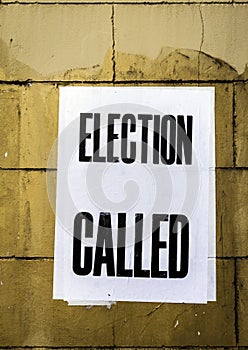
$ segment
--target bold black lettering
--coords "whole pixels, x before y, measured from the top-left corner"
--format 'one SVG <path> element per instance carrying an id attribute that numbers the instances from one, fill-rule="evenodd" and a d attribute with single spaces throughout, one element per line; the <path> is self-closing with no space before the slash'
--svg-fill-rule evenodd
<path id="1" fill-rule="evenodd" d="M 162 163 L 170 165 L 174 163 L 175 161 L 175 151 L 176 129 L 176 121 L 173 115 L 166 115 L 162 118 L 161 129 L 161 159 Z M 168 134 L 169 131 L 169 136 Z"/>
<path id="2" fill-rule="evenodd" d="M 99 220 L 97 240 L 96 245 L 95 258 L 93 276 L 100 276 L 101 274 L 102 264 L 106 264 L 107 272 L 107 276 L 115 276 L 114 262 L 113 245 L 112 236 L 111 217 L 110 213 L 105 213 L 101 212 L 100 215 Z M 105 245 L 105 255 L 103 255 L 103 248 Z"/>
<path id="3" fill-rule="evenodd" d="M 168 221 L 168 215 L 164 214 L 153 214 L 152 219 L 152 249 L 151 270 L 151 277 L 156 278 L 166 278 L 167 276 L 167 271 L 160 271 L 159 268 L 159 249 L 163 248 L 166 249 L 167 247 L 167 242 L 165 241 L 160 241 L 160 222 L 163 221 Z"/>
<path id="4" fill-rule="evenodd" d="M 100 139 L 100 114 L 98 113 L 94 113 L 94 124 L 93 143 L 93 161 L 96 162 L 106 162 L 106 157 L 101 156 L 99 155 Z"/>
<path id="5" fill-rule="evenodd" d="M 91 156 L 87 156 L 85 155 L 86 149 L 86 141 L 87 137 L 89 139 L 91 138 L 91 134 L 90 133 L 86 133 L 86 122 L 87 118 L 90 119 L 92 119 L 93 114 L 91 113 L 80 113 L 80 133 L 79 137 L 80 141 L 79 146 L 79 162 L 90 162 L 91 160 Z"/>
<path id="6" fill-rule="evenodd" d="M 117 162 L 119 161 L 118 157 L 114 156 L 114 139 L 118 139 L 118 134 L 115 134 L 114 131 L 114 120 L 119 119 L 120 119 L 120 114 L 109 114 L 108 117 L 108 126 L 107 147 L 107 161 L 110 162 Z"/>
<path id="7" fill-rule="evenodd" d="M 138 114 L 138 119 L 142 121 L 142 140 L 141 159 L 141 163 L 147 163 L 147 157 L 148 139 L 148 121 L 151 120 L 152 120 L 152 115 L 146 114 Z"/>
<path id="8" fill-rule="evenodd" d="M 134 277 L 150 277 L 150 271 L 148 270 L 143 270 L 142 267 L 142 258 L 143 238 L 143 214 L 135 214 L 135 236 L 134 257 Z"/>
<path id="9" fill-rule="evenodd" d="M 183 215 L 176 215 L 172 214 L 174 215 L 170 215 L 169 234 L 169 278 L 183 278 L 187 275 L 188 271 L 189 263 L 189 223 L 187 217 Z M 181 269 L 177 270 L 177 259 L 178 253 L 177 249 L 178 243 L 178 235 L 181 234 L 181 251 L 180 264 L 180 268 Z M 179 228 L 179 223 L 181 227 L 181 233 L 178 232 Z"/>
<path id="10" fill-rule="evenodd" d="M 130 269 L 125 269 L 125 256 L 126 226 L 126 213 L 118 213 L 118 230 L 117 251 L 117 276 L 122 277 L 132 277 L 132 270 Z"/>
<path id="11" fill-rule="evenodd" d="M 176 163 L 178 164 L 182 164 L 182 156 L 183 150 L 184 148 L 184 152 L 185 164 L 192 164 L 192 137 L 193 121 L 193 117 L 190 115 L 187 116 L 187 133 L 185 127 L 184 116 L 182 115 L 178 115 L 177 118 L 177 125 L 178 123 L 177 130 L 178 130 L 177 135 L 177 158 Z"/>
<path id="12" fill-rule="evenodd" d="M 127 152 L 127 134 L 128 124 L 130 121 L 130 132 L 135 132 L 136 130 L 136 121 L 134 115 L 130 114 L 125 114 L 122 119 L 122 130 L 121 149 L 121 157 L 123 162 L 127 164 L 133 163 L 135 161 L 136 155 L 136 143 L 134 142 L 130 142 L 130 157 L 128 157 Z"/>
<path id="13" fill-rule="evenodd" d="M 154 128 L 153 145 L 153 163 L 155 164 L 159 164 L 159 151 L 160 137 L 159 139 L 160 131 L 160 115 L 154 115 Z"/>
<path id="14" fill-rule="evenodd" d="M 76 215 L 74 220 L 73 243 L 73 270 L 75 274 L 82 276 L 88 275 L 92 269 L 92 247 L 84 247 L 84 267 L 81 267 L 81 257 L 82 235 L 82 221 L 85 220 L 85 238 L 93 238 L 93 218 L 91 214 L 86 212 L 81 212 Z"/>

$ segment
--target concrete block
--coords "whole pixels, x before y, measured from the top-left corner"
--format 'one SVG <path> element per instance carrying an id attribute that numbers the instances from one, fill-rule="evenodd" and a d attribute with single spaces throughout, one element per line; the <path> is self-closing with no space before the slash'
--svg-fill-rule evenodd
<path id="1" fill-rule="evenodd" d="M 215 137 L 216 151 L 216 166 L 221 167 L 233 167 L 233 84 L 215 84 L 215 124 L 216 132 L 215 130 L 216 139 Z"/>
<path id="2" fill-rule="evenodd" d="M 3 257 L 11 256 L 15 254 L 17 241 L 19 237 L 19 191 L 18 187 L 19 183 L 19 175 L 18 171 L 6 171 L 0 170 L 0 189 L 1 187 L 0 196 L 0 242 L 1 240 L 0 249 L 0 256 Z"/>
<path id="3" fill-rule="evenodd" d="M 235 85 L 235 100 L 236 106 L 235 104 L 236 114 L 235 125 L 236 127 L 234 137 L 235 135 L 236 155 L 236 163 L 237 167 L 247 167 L 248 165 L 248 122 L 247 124 L 248 116 L 248 83 L 240 83 Z"/>
<path id="4" fill-rule="evenodd" d="M 234 313 L 234 288 L 233 284 L 234 276 L 234 265 L 232 260 L 217 260 L 217 302 L 211 302 L 205 305 L 189 304 L 168 304 L 146 303 L 118 303 L 116 308 L 115 319 L 115 344 L 122 347 L 137 346 L 141 347 L 158 346 L 209 346 L 232 346 L 235 344 Z"/>
<path id="5" fill-rule="evenodd" d="M 11 168 L 18 167 L 19 163 L 19 150 L 20 128 L 20 103 L 18 91 L 18 88 L 12 86 L 2 85 L 0 88 L 0 116 L 1 120 L 0 127 L 1 138 L 0 157 L 0 167 Z"/>
<path id="6" fill-rule="evenodd" d="M 247 256 L 248 254 L 247 232 L 248 220 L 247 214 L 248 206 L 247 198 L 248 194 L 248 170 L 217 170 L 217 200 L 216 207 L 217 217 L 216 221 L 217 241 L 217 256 Z"/>
<path id="7" fill-rule="evenodd" d="M 247 6 L 215 5 L 194 5 L 188 6 L 182 5 L 157 5 L 151 6 L 117 5 L 115 18 L 116 36 L 116 57 L 117 79 L 122 80 L 232 80 L 237 78 L 238 74 L 243 72 L 248 57 L 247 44 Z M 134 58 L 127 54 L 139 55 Z"/>
<path id="8" fill-rule="evenodd" d="M 16 255 L 21 256 L 33 256 L 52 257 L 54 252 L 55 215 L 49 201 L 49 196 L 54 198 L 54 193 L 51 193 L 52 188 L 55 192 L 56 184 L 56 172 L 49 172 L 49 178 L 53 183 L 53 188 L 49 187 L 49 194 L 46 183 L 46 172 L 42 171 L 22 171 L 20 178 L 20 202 L 19 227 L 20 225 L 19 234 L 19 238 L 17 244 Z"/>
<path id="9" fill-rule="evenodd" d="M 38 347 L 73 347 L 81 346 L 96 347 L 109 347 L 113 346 L 113 318 L 114 310 L 109 310 L 105 307 L 95 307 L 91 309 L 87 309 L 84 307 L 68 306 L 66 302 L 54 300 L 52 298 L 52 289 L 53 261 L 49 260 L 16 260 L 0 260 L 0 267 L 1 274 L 0 297 L 1 325 L 0 342 L 2 347 L 9 346 L 14 346 L 21 347 L 25 346 Z"/>
<path id="10" fill-rule="evenodd" d="M 59 91 L 57 86 L 50 84 L 33 84 L 30 86 L 26 86 L 22 88 L 21 102 L 21 134 L 20 157 L 20 167 L 27 168 L 44 168 L 48 167 L 52 168 L 56 168 L 57 156 L 56 152 L 57 146 L 56 142 L 58 134 L 58 115 Z M 54 145 L 53 153 L 50 153 Z"/>
<path id="11" fill-rule="evenodd" d="M 246 44 L 248 40 L 248 23 L 247 19 L 248 13 L 248 8 L 247 4 L 234 6 L 231 4 L 220 5 L 203 5 L 200 7 L 202 15 L 202 22 L 204 26 L 204 32 L 202 38 L 202 51 L 210 55 L 226 62 L 239 73 L 243 73 L 245 66 L 248 62 L 248 48 Z M 220 69 L 221 67 L 221 61 L 220 63 Z"/>
<path id="12" fill-rule="evenodd" d="M 242 346 L 246 346 L 247 349 L 248 339 L 247 327 L 248 321 L 247 309 L 248 297 L 248 261 L 247 259 L 243 260 L 239 259 L 237 262 L 237 276 L 238 296 L 237 300 L 238 308 L 238 321 L 239 341 L 239 345 Z"/>
<path id="13" fill-rule="evenodd" d="M 102 72 L 101 67 L 106 53 L 112 46 L 112 35 L 111 20 L 112 10 L 111 6 L 106 6 L 102 5 L 96 6 L 81 6 L 73 5 L 69 6 L 43 5 L 34 4 L 34 5 L 23 6 L 13 4 L 6 6 L 2 4 L 0 14 L 1 31 L 0 40 L 0 68 L 1 74 L 5 80 L 82 80 L 112 80 L 112 72 Z"/>

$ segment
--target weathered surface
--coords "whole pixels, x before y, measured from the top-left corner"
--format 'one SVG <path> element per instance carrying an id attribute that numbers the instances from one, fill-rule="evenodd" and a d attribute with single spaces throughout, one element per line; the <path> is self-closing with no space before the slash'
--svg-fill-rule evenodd
<path id="1" fill-rule="evenodd" d="M 46 171 L 38 172 L 20 172 L 20 185 L 19 220 L 19 238 L 17 244 L 16 255 L 21 256 L 36 256 L 49 257 L 53 256 L 54 248 L 55 215 L 51 207 L 49 200 L 49 196 L 54 197 L 54 195 L 51 191 L 51 187 L 49 188 L 50 192 L 48 193 L 46 181 Z M 49 172 L 49 176 L 53 184 L 53 189 L 55 192 L 56 184 L 56 172 Z"/>
<path id="2" fill-rule="evenodd" d="M 21 140 L 19 150 L 20 148 L 20 167 L 37 168 L 56 167 L 56 152 L 58 132 L 58 112 L 59 90 L 56 85 L 40 84 L 34 84 L 31 86 L 22 87 L 20 92 L 21 96 Z"/>
<path id="3" fill-rule="evenodd" d="M 16 242 L 19 236 L 19 185 L 19 173 L 16 171 L 4 171 L 0 170 L 0 229 L 0 257 L 11 256 L 15 254 L 16 250 Z"/>
<path id="4" fill-rule="evenodd" d="M 117 52 L 116 56 L 117 68 L 117 72 L 116 76 L 117 80 L 128 80 L 147 81 L 166 80 L 170 81 L 177 80 L 181 81 L 182 80 L 232 80 L 238 77 L 238 73 L 233 68 L 223 61 L 196 50 L 183 49 L 173 50 L 167 48 L 163 48 L 157 58 L 151 59 L 143 55 L 126 54 Z"/>
<path id="5" fill-rule="evenodd" d="M 237 301 L 238 309 L 238 315 L 239 337 L 239 342 L 241 346 L 246 346 L 247 349 L 248 339 L 247 327 L 248 321 L 247 309 L 248 297 L 248 262 L 247 260 L 239 259 L 237 263 L 237 273 L 238 295 Z"/>
<path id="6" fill-rule="evenodd" d="M 248 83 L 240 83 L 235 85 L 235 100 L 236 104 L 235 135 L 235 141 L 236 165 L 239 167 L 248 167 Z"/>
<path id="7" fill-rule="evenodd" d="M 233 88 L 232 84 L 215 84 L 215 128 L 216 160 L 216 167 L 233 167 Z"/>
<path id="8" fill-rule="evenodd" d="M 162 346 L 170 346 L 175 345 L 188 346 L 192 345 L 231 346 L 235 345 L 234 324 L 234 311 L 233 307 L 234 293 L 234 288 L 232 283 L 234 278 L 233 261 L 217 261 L 217 302 L 205 305 L 179 304 L 134 303 L 120 303 L 116 306 L 115 323 L 115 342 L 117 346 Z M 163 331 L 158 331 L 158 329 L 163 329 Z"/>
<path id="9" fill-rule="evenodd" d="M 217 256 L 248 256 L 247 228 L 248 224 L 248 203 L 247 199 L 248 195 L 248 172 L 245 170 L 217 170 L 217 181 L 216 185 L 217 195 L 217 200 L 216 204 L 217 210 L 217 221 L 216 225 L 217 235 Z"/>
<path id="10" fill-rule="evenodd" d="M 232 79 L 235 75 L 235 71 L 229 69 L 226 73 L 221 60 L 226 62 L 240 73 L 242 73 L 248 60 L 248 48 L 246 44 L 248 39 L 248 10 L 247 6 L 232 6 L 227 4 L 214 6 L 208 5 L 192 5 L 188 6 L 182 5 L 159 5 L 150 7 L 143 5 L 124 5 L 116 7 L 116 18 L 115 22 L 116 30 L 116 50 L 121 52 L 144 55 L 152 59 L 157 57 L 162 47 L 167 47 L 174 52 L 171 61 L 172 67 L 176 67 L 174 60 L 182 60 L 187 63 L 187 57 L 183 57 L 174 50 L 181 49 L 189 49 L 204 52 L 209 55 L 217 58 L 213 67 L 204 64 L 205 59 L 204 55 L 200 59 L 200 63 L 203 64 L 200 74 L 200 79 L 210 79 L 219 66 L 219 72 L 214 79 Z M 124 75 L 126 70 L 122 63 L 117 61 L 117 77 Z M 188 61 L 189 66 L 195 71 L 198 64 L 198 58 L 190 57 Z M 192 76 L 187 72 L 187 66 L 180 72 L 179 79 L 184 79 L 189 76 L 194 80 L 196 75 Z M 152 74 L 148 79 L 152 81 Z"/>
<path id="11" fill-rule="evenodd" d="M 37 168 L 56 167 L 56 144 L 54 144 L 57 139 L 58 128 L 57 124 L 58 120 L 58 99 L 59 91 L 57 86 L 45 84 L 32 84 L 24 86 L 16 86 L 14 84 L 0 86 L 0 115 L 1 121 L 0 125 L 1 139 L 0 166 L 6 168 Z M 53 144 L 55 147 L 50 155 Z"/>
<path id="12" fill-rule="evenodd" d="M 98 80 L 101 73 L 101 79 L 106 80 L 112 80 L 112 73 L 102 74 L 100 69 L 107 51 L 111 46 L 111 15 L 112 11 L 110 6 L 84 6 L 79 9 L 76 5 L 67 6 L 41 5 L 35 5 L 23 6 L 15 5 L 3 6 L 2 4 L 0 14 L 1 31 L 0 36 L 0 70 L 2 79 L 11 80 L 72 80 L 76 77 L 80 80 Z M 71 74 L 72 69 L 76 70 L 77 74 Z M 93 67 L 90 71 L 83 68 Z"/>
<path id="13" fill-rule="evenodd" d="M 20 103 L 19 99 L 18 88 L 4 85 L 0 87 L 0 133 L 1 137 L 0 158 L 0 167 L 19 167 L 19 149 L 20 127 Z"/>
<path id="14" fill-rule="evenodd" d="M 119 303 L 110 310 L 104 307 L 96 307 L 89 310 L 81 307 L 68 307 L 65 302 L 52 300 L 52 262 L 47 260 L 35 261 L 0 261 L 2 283 L 0 287 L 1 313 L 3 321 L 1 327 L 0 341 L 3 347 L 9 344 L 16 346 L 28 345 L 33 346 L 112 346 L 114 341 L 117 346 L 150 346 L 193 345 L 205 344 L 215 346 L 219 345 L 228 346 L 233 346 L 235 342 L 234 331 L 234 312 L 233 308 L 234 292 L 233 282 L 234 272 L 232 261 L 218 261 L 218 302 L 205 305 L 187 305 L 165 304 L 161 305 L 150 303 Z M 160 329 L 165 329 L 165 332 L 158 332 L 158 324 Z"/>
<path id="15" fill-rule="evenodd" d="M 1 260 L 0 265 L 1 276 L 0 279 L 0 313 L 1 311 L 0 324 L 1 329 L 0 336 L 0 343 L 3 347 L 10 344 L 13 346 L 51 346 L 61 347 L 66 346 L 113 346 L 112 327 L 114 310 L 109 310 L 105 307 L 96 307 L 89 310 L 85 308 L 73 306 L 69 308 L 66 302 L 52 300 L 52 292 L 53 262 L 48 260 L 33 261 L 27 260 Z"/>

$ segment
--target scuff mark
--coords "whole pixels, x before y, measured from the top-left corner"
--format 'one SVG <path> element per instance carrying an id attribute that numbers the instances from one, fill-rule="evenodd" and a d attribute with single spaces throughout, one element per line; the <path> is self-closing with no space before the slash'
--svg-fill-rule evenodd
<path id="1" fill-rule="evenodd" d="M 180 316 L 181 316 L 188 311 L 193 308 L 194 308 L 194 304 L 193 306 L 191 306 L 187 308 L 180 313 L 177 314 L 175 318 L 173 323 L 176 324 L 176 323 Z"/>
<path id="2" fill-rule="evenodd" d="M 31 224 L 31 217 L 30 202 L 28 201 L 27 200 L 24 206 L 25 214 L 24 229 L 24 233 L 25 237 L 24 241 L 24 245 L 23 249 L 24 255 L 26 254 L 29 248 L 29 245 L 32 240 L 31 237 L 31 231 L 32 233 Z"/>
<path id="3" fill-rule="evenodd" d="M 159 305 L 154 308 L 149 312 L 145 315 L 148 316 L 149 316 L 159 309 L 163 304 L 164 303 L 160 303 Z"/>
<path id="4" fill-rule="evenodd" d="M 179 323 L 179 321 L 177 319 L 176 322 L 174 326 L 174 328 L 178 327 Z"/>

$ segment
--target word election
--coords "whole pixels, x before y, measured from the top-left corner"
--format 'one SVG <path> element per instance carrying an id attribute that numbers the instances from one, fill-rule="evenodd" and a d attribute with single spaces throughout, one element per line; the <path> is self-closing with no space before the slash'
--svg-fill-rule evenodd
<path id="1" fill-rule="evenodd" d="M 150 269 L 143 269 L 143 229 L 143 213 L 137 213 L 134 215 L 133 236 L 133 268 L 126 268 L 126 213 L 118 213 L 116 226 L 117 232 L 117 247 L 113 247 L 113 239 L 111 217 L 111 213 L 99 212 L 98 228 L 95 247 L 90 243 L 93 236 L 93 228 L 95 224 L 92 215 L 88 212 L 80 212 L 75 217 L 74 221 L 73 244 L 73 269 L 74 273 L 80 276 L 86 276 L 90 274 L 94 276 L 102 276 L 102 266 L 105 265 L 107 276 L 128 277 L 153 278 L 173 278 L 182 279 L 188 274 L 189 264 L 189 221 L 185 215 L 177 214 L 152 214 L 152 231 L 150 236 L 151 242 L 150 250 L 151 254 L 150 263 Z M 162 256 L 166 254 L 159 254 L 162 249 L 168 249 L 168 271 L 164 270 L 160 270 Z M 160 230 L 161 222 L 168 222 L 168 242 L 160 239 Z M 180 265 L 178 268 L 178 261 L 180 261 Z M 116 248 L 116 254 L 113 253 Z"/>
<path id="2" fill-rule="evenodd" d="M 123 163 L 130 164 L 137 160 L 143 163 L 148 163 L 148 145 L 152 150 L 152 163 L 169 165 L 176 164 L 184 164 L 188 165 L 192 164 L 192 146 L 193 116 L 189 115 L 177 115 L 176 117 L 172 115 L 164 115 L 164 116 L 148 114 L 139 114 L 136 116 L 133 114 L 117 114 L 109 113 L 107 116 L 107 130 L 104 141 L 105 148 L 100 147 L 103 130 L 103 125 L 101 125 L 101 117 L 100 113 L 80 113 L 80 129 L 79 162 L 106 162 L 110 163 L 122 161 Z M 118 152 L 118 148 L 116 143 L 118 138 L 120 141 L 120 151 Z M 121 125 L 119 133 L 116 132 L 118 124 Z M 93 122 L 92 132 L 88 131 Z M 140 131 L 140 136 L 138 140 L 138 131 Z M 150 129 L 153 135 L 150 138 Z M 91 148 L 90 153 L 88 148 Z"/>

